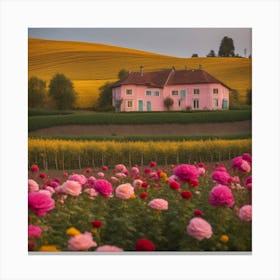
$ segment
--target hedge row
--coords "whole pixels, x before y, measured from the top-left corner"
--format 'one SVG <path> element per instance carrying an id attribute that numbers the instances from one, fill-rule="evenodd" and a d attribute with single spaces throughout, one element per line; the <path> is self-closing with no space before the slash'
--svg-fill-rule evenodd
<path id="1" fill-rule="evenodd" d="M 29 165 L 34 163 L 39 165 L 41 169 L 60 169 L 64 170 L 71 169 L 79 169 L 89 167 L 96 167 L 104 165 L 113 166 L 119 163 L 131 166 L 136 164 L 139 165 L 146 165 L 152 160 L 161 165 L 184 163 L 192 163 L 197 161 L 211 162 L 229 160 L 236 156 L 246 152 L 251 152 L 251 139 L 233 140 L 218 140 L 196 141 L 172 142 L 168 141 L 162 142 L 125 142 L 103 141 L 78 141 L 56 140 L 29 139 L 28 155 Z"/>

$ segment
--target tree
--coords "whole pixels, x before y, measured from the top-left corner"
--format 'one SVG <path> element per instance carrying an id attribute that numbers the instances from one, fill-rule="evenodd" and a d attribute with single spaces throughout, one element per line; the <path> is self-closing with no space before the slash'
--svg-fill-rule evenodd
<path id="1" fill-rule="evenodd" d="M 98 111 L 113 111 L 112 100 L 112 83 L 107 82 L 99 88 L 99 92 L 100 92 L 97 102 L 97 103 L 94 109 Z"/>
<path id="2" fill-rule="evenodd" d="M 73 84 L 70 79 L 69 79 L 62 74 L 56 74 L 52 79 L 50 82 L 49 89 L 49 95 L 53 100 L 57 109 L 63 110 L 66 109 L 70 109 L 74 108 L 74 106 L 76 99 L 76 92 L 75 92 Z"/>
<path id="3" fill-rule="evenodd" d="M 118 74 L 118 76 L 119 80 L 120 80 L 126 77 L 127 75 L 128 77 L 129 71 L 125 69 L 121 69 Z"/>
<path id="4" fill-rule="evenodd" d="M 218 55 L 224 57 L 233 57 L 235 56 L 234 52 L 235 48 L 234 46 L 233 39 L 226 36 L 222 39 L 219 50 Z"/>
<path id="5" fill-rule="evenodd" d="M 198 55 L 199 54 L 196 53 L 192 54 L 192 57 L 198 57 Z"/>
<path id="6" fill-rule="evenodd" d="M 211 50 L 207 55 L 207 57 L 215 57 L 216 55 L 214 50 Z"/>
<path id="7" fill-rule="evenodd" d="M 28 107 L 30 108 L 34 108 L 43 107 L 46 99 L 46 82 L 36 77 L 31 77 L 28 81 Z"/>
<path id="8" fill-rule="evenodd" d="M 238 105 L 239 103 L 239 97 L 240 99 L 239 93 L 236 89 L 232 89 L 229 94 L 229 103 L 230 107 L 232 105 Z"/>
<path id="9" fill-rule="evenodd" d="M 252 89 L 247 89 L 246 93 L 246 97 L 247 101 L 246 99 L 247 103 L 246 101 L 247 105 L 252 105 Z"/>
<path id="10" fill-rule="evenodd" d="M 164 100 L 164 106 L 167 108 L 168 112 L 173 105 L 174 103 L 174 100 L 172 98 L 168 97 L 167 96 Z"/>

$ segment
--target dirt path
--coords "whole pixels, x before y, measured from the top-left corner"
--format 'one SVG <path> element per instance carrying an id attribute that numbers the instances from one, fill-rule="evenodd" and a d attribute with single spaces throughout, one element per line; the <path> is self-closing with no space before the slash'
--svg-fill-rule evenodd
<path id="1" fill-rule="evenodd" d="M 181 135 L 217 135 L 251 132 L 251 121 L 240 121 L 238 122 L 214 123 L 186 124 L 173 124 L 151 125 L 84 125 L 86 126 L 77 125 L 58 126 L 44 129 L 40 129 L 29 133 L 29 135 L 83 135 L 106 136 L 161 136 L 168 135 L 172 136 Z"/>

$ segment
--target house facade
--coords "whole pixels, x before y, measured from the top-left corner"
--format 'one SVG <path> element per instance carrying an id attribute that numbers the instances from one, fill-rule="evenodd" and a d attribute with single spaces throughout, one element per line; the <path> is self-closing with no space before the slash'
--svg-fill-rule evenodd
<path id="1" fill-rule="evenodd" d="M 142 68 L 139 72 L 131 72 L 124 78 L 118 81 L 113 85 L 112 92 L 112 104 L 116 109 L 116 111 L 161 111 L 172 110 L 177 111 L 189 109 L 192 110 L 226 110 L 229 106 L 229 87 L 202 69 L 179 70 L 173 69 L 151 72 L 144 72 Z M 166 108 L 164 100 L 170 97 L 173 101 L 172 106 Z"/>

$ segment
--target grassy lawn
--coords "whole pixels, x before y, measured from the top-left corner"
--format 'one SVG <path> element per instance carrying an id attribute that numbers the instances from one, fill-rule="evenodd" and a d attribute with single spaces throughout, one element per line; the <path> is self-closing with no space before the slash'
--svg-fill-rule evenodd
<path id="1" fill-rule="evenodd" d="M 120 124 L 118 125 L 127 124 L 179 124 L 202 123 L 232 122 L 238 121 L 251 120 L 251 110 L 229 110 L 227 111 L 187 112 L 149 112 L 137 113 L 139 112 L 127 113 L 79 113 L 63 115 L 46 115 L 29 117 L 28 122 L 28 131 L 33 131 L 38 129 L 64 125 L 99 125 Z"/>

